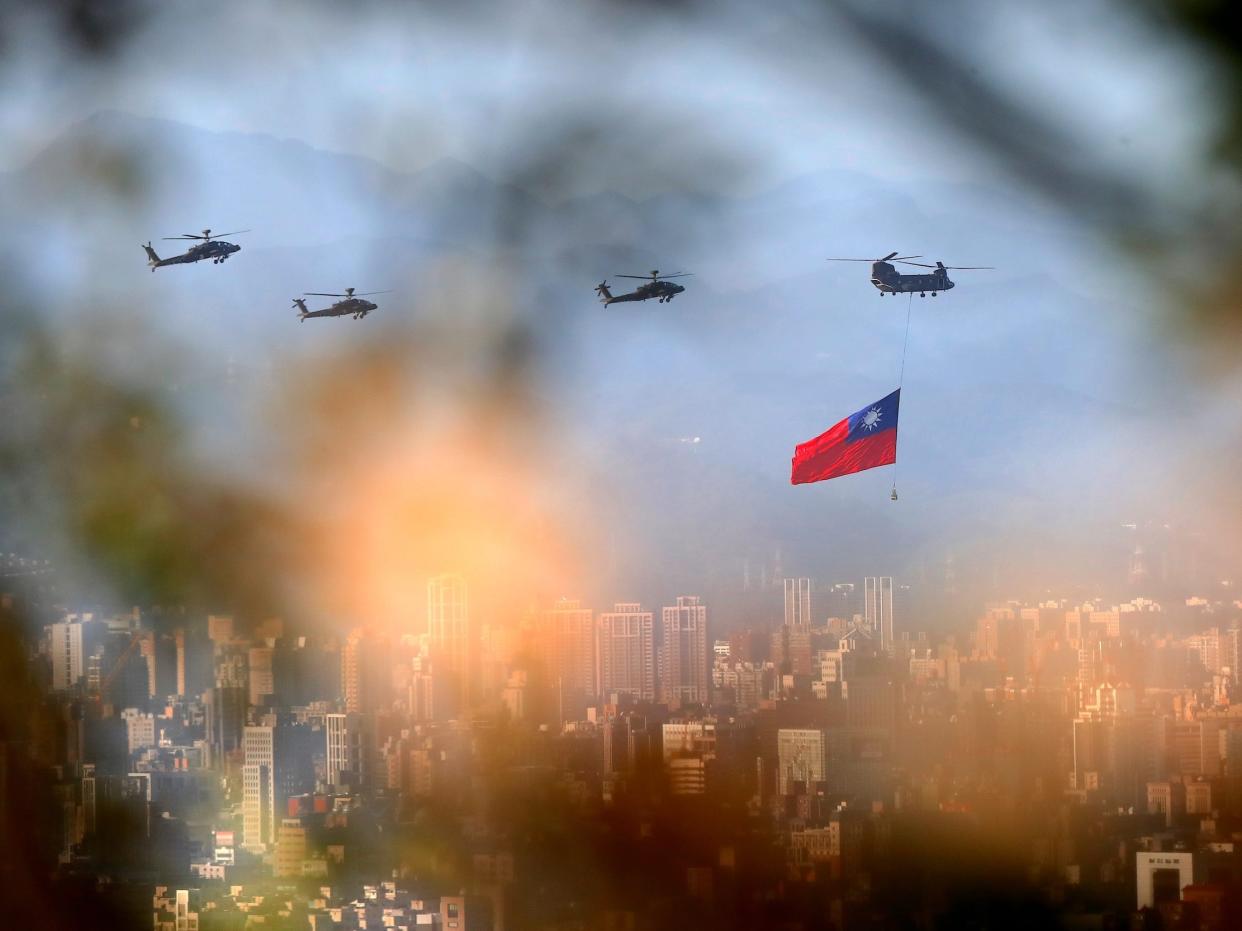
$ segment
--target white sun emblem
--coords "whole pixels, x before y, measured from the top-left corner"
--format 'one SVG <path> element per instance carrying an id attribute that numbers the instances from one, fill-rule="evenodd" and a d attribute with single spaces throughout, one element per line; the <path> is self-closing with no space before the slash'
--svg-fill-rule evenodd
<path id="1" fill-rule="evenodd" d="M 876 408 L 872 408 L 862 417 L 862 427 L 867 430 L 871 431 L 877 428 L 882 416 L 880 409 Z"/>

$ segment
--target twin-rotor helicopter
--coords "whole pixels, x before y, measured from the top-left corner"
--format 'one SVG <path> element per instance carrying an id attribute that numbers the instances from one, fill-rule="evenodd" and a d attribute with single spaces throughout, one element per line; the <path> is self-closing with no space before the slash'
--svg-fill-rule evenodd
<path id="1" fill-rule="evenodd" d="M 948 276 L 948 270 L 991 270 L 991 266 L 945 266 L 940 260 L 933 265 L 910 260 L 923 257 L 918 255 L 898 256 L 897 252 L 892 252 L 880 259 L 831 258 L 827 261 L 869 262 L 871 266 L 871 282 L 881 295 L 918 292 L 924 298 L 929 290 L 934 298 L 941 291 L 946 291 L 956 286 Z M 894 267 L 894 263 L 933 269 L 931 274 L 908 274 L 900 272 Z"/>

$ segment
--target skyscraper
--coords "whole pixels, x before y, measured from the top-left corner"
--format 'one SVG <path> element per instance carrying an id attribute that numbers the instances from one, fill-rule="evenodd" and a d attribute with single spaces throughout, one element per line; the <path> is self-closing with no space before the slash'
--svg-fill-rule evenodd
<path id="1" fill-rule="evenodd" d="M 50 638 L 52 669 L 52 688 L 59 690 L 67 689 L 77 684 L 86 672 L 85 658 L 88 651 L 84 642 L 84 622 L 71 615 L 64 621 L 51 625 Z"/>
<path id="2" fill-rule="evenodd" d="M 204 694 L 206 724 L 206 737 L 213 761 L 218 763 L 242 744 L 247 704 L 246 689 L 234 686 L 216 686 Z"/>
<path id="3" fill-rule="evenodd" d="M 655 701 L 655 666 L 652 612 L 643 611 L 640 605 L 635 603 L 617 603 L 612 612 L 602 613 L 599 618 L 598 634 L 600 691 L 606 699 L 614 693 L 626 693 L 638 700 Z"/>
<path id="4" fill-rule="evenodd" d="M 243 795 L 243 846 L 252 851 L 262 850 L 274 840 L 275 824 L 275 782 L 274 777 L 275 747 L 274 726 L 245 726 L 243 739 L 244 761 L 242 769 Z"/>
<path id="5" fill-rule="evenodd" d="M 271 700 L 275 694 L 273 666 L 273 648 L 268 646 L 250 648 L 248 652 L 248 700 L 251 705 L 260 706 Z"/>
<path id="6" fill-rule="evenodd" d="M 598 695 L 596 663 L 595 634 L 592 609 L 581 607 L 578 601 L 562 599 L 551 608 L 540 613 L 538 618 L 537 641 L 548 683 L 555 692 L 558 717 L 562 720 L 581 717 L 585 712 L 586 704 Z"/>
<path id="7" fill-rule="evenodd" d="M 811 599 L 812 583 L 810 578 L 784 578 L 784 624 L 788 627 L 809 627 L 811 623 Z"/>
<path id="8" fill-rule="evenodd" d="M 313 780 L 312 762 L 314 733 L 308 726 L 289 723 L 278 723 L 276 715 L 267 715 L 263 724 L 244 727 L 242 781 L 243 846 L 252 851 L 265 850 L 276 841 L 278 827 L 289 798 L 311 789 Z"/>
<path id="9" fill-rule="evenodd" d="M 706 626 L 706 609 L 698 596 L 678 596 L 676 606 L 667 606 L 662 609 L 662 622 L 664 639 L 661 655 L 661 698 L 672 707 L 696 703 L 707 703 L 710 698 L 708 673 L 709 661 Z"/>
<path id="10" fill-rule="evenodd" d="M 866 577 L 864 587 L 864 600 L 865 620 L 871 632 L 879 637 L 881 650 L 887 652 L 894 644 L 893 625 L 893 581 L 891 577 Z"/>
<path id="11" fill-rule="evenodd" d="M 352 786 L 356 788 L 363 784 L 366 773 L 366 749 L 363 719 L 359 714 L 330 713 L 325 716 L 325 759 L 326 767 L 325 778 L 333 786 Z"/>
<path id="12" fill-rule="evenodd" d="M 362 664 L 361 660 L 362 640 L 360 632 L 354 631 L 347 637 L 341 649 L 341 694 L 346 712 L 359 712 L 362 707 L 361 695 L 362 691 Z"/>
<path id="13" fill-rule="evenodd" d="M 458 706 L 458 711 L 470 695 L 473 654 L 471 631 L 469 623 L 467 588 L 464 579 L 458 575 L 444 574 L 430 579 L 428 585 L 428 631 L 433 675 L 445 678 L 447 686 L 443 693 Z"/>

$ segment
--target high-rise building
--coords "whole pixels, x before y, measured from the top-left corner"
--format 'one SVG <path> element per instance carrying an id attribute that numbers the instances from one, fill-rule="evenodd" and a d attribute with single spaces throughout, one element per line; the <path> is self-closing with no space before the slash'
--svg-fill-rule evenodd
<path id="1" fill-rule="evenodd" d="M 226 756 L 241 746 L 246 713 L 246 690 L 235 686 L 217 686 L 204 693 L 206 717 L 206 737 L 213 761 L 217 765 Z"/>
<path id="2" fill-rule="evenodd" d="M 810 791 L 816 783 L 824 781 L 827 757 L 825 740 L 823 731 L 815 729 L 792 729 L 780 728 L 777 733 L 778 751 L 778 791 L 781 796 L 791 794 L 796 784 L 800 784 Z"/>
<path id="3" fill-rule="evenodd" d="M 176 655 L 176 696 L 183 698 L 187 695 L 189 667 L 189 659 L 187 653 L 186 631 L 182 627 L 175 631 Z"/>
<path id="4" fill-rule="evenodd" d="M 214 646 L 201 629 L 178 628 L 175 635 L 176 694 L 181 697 L 195 696 L 200 695 L 213 684 L 213 650 Z"/>
<path id="5" fill-rule="evenodd" d="M 655 666 L 653 614 L 635 603 L 617 603 L 612 612 L 602 613 L 599 618 L 598 635 L 600 691 L 607 700 L 613 693 L 629 695 L 638 700 L 655 701 Z"/>
<path id="6" fill-rule="evenodd" d="M 897 687 L 890 676 L 874 672 L 849 674 L 843 685 L 843 694 L 846 703 L 847 723 L 848 727 L 893 733 L 897 719 Z"/>
<path id="7" fill-rule="evenodd" d="M 605 722 L 603 733 L 603 761 L 605 773 L 613 774 L 629 772 L 653 754 L 654 739 L 646 717 L 632 712 L 625 712 Z"/>
<path id="8" fill-rule="evenodd" d="M 273 657 L 274 651 L 272 647 L 251 647 L 248 653 L 248 697 L 250 705 L 259 706 L 267 704 L 275 694 L 273 666 Z"/>
<path id="9" fill-rule="evenodd" d="M 581 607 L 578 601 L 562 599 L 551 608 L 540 613 L 537 624 L 536 637 L 537 648 L 541 656 L 545 674 L 556 698 L 555 705 L 560 720 L 575 719 L 584 716 L 586 704 L 599 694 L 597 679 L 595 636 L 592 609 Z"/>
<path id="10" fill-rule="evenodd" d="M 386 645 L 369 631 L 358 629 L 350 633 L 341 648 L 341 693 L 346 713 L 371 713 L 383 708 L 390 697 L 391 680 Z"/>
<path id="11" fill-rule="evenodd" d="M 808 627 L 800 625 L 789 625 L 771 633 L 769 654 L 779 672 L 796 676 L 810 676 L 812 671 L 811 633 Z"/>
<path id="12" fill-rule="evenodd" d="M 84 627 L 90 620 L 83 621 L 71 616 L 64 621 L 50 625 L 50 640 L 52 671 L 52 688 L 62 690 L 71 688 L 81 680 L 86 670 L 85 660 L 87 653 L 84 642 Z"/>
<path id="13" fill-rule="evenodd" d="M 254 851 L 261 851 L 274 841 L 276 821 L 275 775 L 275 728 L 271 726 L 248 726 L 244 728 L 243 742 L 244 762 L 242 768 L 243 798 L 243 846 Z"/>
<path id="14" fill-rule="evenodd" d="M 340 696 L 345 704 L 345 711 L 352 713 L 363 710 L 363 691 L 365 687 L 364 658 L 364 644 L 363 633 L 356 631 L 349 634 L 340 650 Z"/>
<path id="15" fill-rule="evenodd" d="M 1242 630 L 1235 621 L 1234 625 L 1223 635 L 1221 642 L 1221 662 L 1228 672 L 1234 683 L 1242 682 Z"/>
<path id="16" fill-rule="evenodd" d="M 279 723 L 274 715 L 268 715 L 260 725 L 246 726 L 244 730 L 242 778 L 243 788 L 243 846 L 251 850 L 265 850 L 276 841 L 278 827 L 290 797 L 304 793 L 313 787 L 312 764 L 314 732 L 305 724 Z"/>
<path id="17" fill-rule="evenodd" d="M 145 631 L 137 635 L 139 652 L 145 663 L 147 678 L 147 692 L 149 698 L 153 698 L 158 694 L 157 685 L 157 663 L 156 640 L 153 631 Z"/>
<path id="18" fill-rule="evenodd" d="M 812 581 L 808 578 L 784 578 L 784 624 L 788 627 L 809 627 L 812 621 L 811 612 L 811 603 Z"/>
<path id="19" fill-rule="evenodd" d="M 249 684 L 248 667 L 248 651 L 244 645 L 236 643 L 215 644 L 213 660 L 216 686 L 241 688 L 248 693 Z"/>
<path id="20" fill-rule="evenodd" d="M 661 693 L 663 700 L 673 707 L 694 703 L 707 704 L 710 699 L 708 671 L 709 667 L 706 608 L 698 596 L 678 596 L 676 606 L 665 606 L 662 611 L 664 641 L 661 654 Z"/>
<path id="21" fill-rule="evenodd" d="M 865 621 L 873 635 L 878 635 L 882 652 L 889 650 L 894 643 L 893 628 L 893 581 L 891 577 L 866 577 L 864 584 L 864 601 Z"/>
<path id="22" fill-rule="evenodd" d="M 333 786 L 355 785 L 360 782 L 363 768 L 362 735 L 361 723 L 358 715 L 337 713 L 325 715 L 326 757 L 326 780 Z"/>
<path id="23" fill-rule="evenodd" d="M 471 627 L 469 622 L 467 585 L 459 575 L 445 574 L 431 578 L 428 583 L 428 637 L 431 654 L 433 673 L 449 684 L 444 694 L 459 706 L 453 710 L 460 710 L 471 694 L 474 653 Z"/>

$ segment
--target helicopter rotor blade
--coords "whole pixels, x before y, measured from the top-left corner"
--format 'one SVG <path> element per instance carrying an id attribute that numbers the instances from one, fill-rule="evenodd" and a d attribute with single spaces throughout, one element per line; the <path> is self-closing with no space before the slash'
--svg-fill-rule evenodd
<path id="1" fill-rule="evenodd" d="M 894 262 L 907 265 L 928 268 L 936 268 L 937 266 L 925 263 L 900 260 L 893 260 Z"/>
<path id="2" fill-rule="evenodd" d="M 341 293 L 323 292 L 304 292 L 304 296 L 318 296 L 341 297 L 345 297 L 346 295 Z"/>
<path id="3" fill-rule="evenodd" d="M 222 233 L 214 233 L 210 235 L 209 239 L 218 239 L 227 236 L 237 235 L 241 233 L 246 233 L 252 231 L 248 229 L 241 230 Z"/>
<path id="4" fill-rule="evenodd" d="M 956 270 L 995 270 L 995 267 L 987 266 L 945 266 L 946 268 Z"/>
<path id="5" fill-rule="evenodd" d="M 893 251 L 878 261 L 888 261 L 894 258 L 898 254 L 897 251 Z"/>
<path id="6" fill-rule="evenodd" d="M 903 261 L 918 258 L 924 257 L 920 255 L 909 255 L 907 256 L 898 256 L 890 261 Z"/>
<path id="7" fill-rule="evenodd" d="M 613 275 L 615 277 L 635 279 L 649 281 L 658 280 L 662 280 L 679 277 L 691 276 L 695 273 L 679 273 L 671 275 L 660 275 L 653 279 L 651 275 Z"/>
<path id="8" fill-rule="evenodd" d="M 384 290 L 368 292 L 353 292 L 353 296 L 357 297 L 362 296 L 366 296 L 379 294 L 392 293 L 392 289 L 387 289 L 389 290 Z"/>

